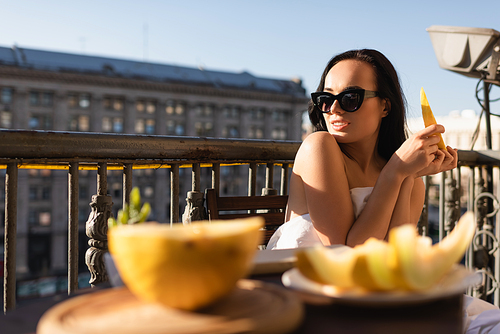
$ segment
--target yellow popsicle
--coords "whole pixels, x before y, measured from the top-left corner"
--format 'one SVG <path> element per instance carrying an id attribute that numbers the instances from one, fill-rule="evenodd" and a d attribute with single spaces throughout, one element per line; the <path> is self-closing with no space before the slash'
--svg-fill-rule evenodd
<path id="1" fill-rule="evenodd" d="M 421 88 L 420 95 L 422 114 L 424 122 L 425 127 L 427 127 L 433 124 L 437 123 L 431 109 L 423 88 Z M 438 144 L 438 148 L 441 149 L 446 150 L 446 146 L 442 137 L 440 133 L 436 133 L 435 135 L 439 136 L 440 140 Z"/>

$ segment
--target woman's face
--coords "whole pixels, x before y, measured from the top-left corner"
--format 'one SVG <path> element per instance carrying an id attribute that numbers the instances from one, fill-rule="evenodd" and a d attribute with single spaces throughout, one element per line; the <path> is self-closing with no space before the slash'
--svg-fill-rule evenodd
<path id="1" fill-rule="evenodd" d="M 360 108 L 353 112 L 347 112 L 342 109 L 337 100 L 333 105 L 331 111 L 323 114 L 328 130 L 336 139 L 340 143 L 353 143 L 364 140 L 377 140 L 381 119 L 387 115 L 386 106 L 386 101 L 376 97 L 372 98 L 365 98 Z M 356 60 L 342 60 L 330 69 L 325 79 L 324 91 L 331 93 L 336 95 L 350 88 L 360 88 L 372 91 L 377 91 L 375 75 L 373 68 L 367 63 Z"/>

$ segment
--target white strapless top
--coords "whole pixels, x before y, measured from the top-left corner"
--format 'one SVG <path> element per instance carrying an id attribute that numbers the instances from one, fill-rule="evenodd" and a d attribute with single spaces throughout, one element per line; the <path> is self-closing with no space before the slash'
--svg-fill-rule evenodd
<path id="1" fill-rule="evenodd" d="M 280 249 L 304 247 L 309 247 L 318 244 L 322 244 L 314 228 L 309 213 L 295 218 L 294 218 L 280 226 L 272 236 L 267 246 L 267 249 Z M 356 188 L 350 189 L 351 199 L 353 204 L 353 208 L 356 219 L 363 209 L 374 187 L 360 187 Z"/>

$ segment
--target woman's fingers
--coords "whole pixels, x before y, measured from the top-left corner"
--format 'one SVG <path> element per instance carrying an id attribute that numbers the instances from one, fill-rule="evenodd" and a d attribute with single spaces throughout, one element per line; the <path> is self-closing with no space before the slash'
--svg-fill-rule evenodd
<path id="1" fill-rule="evenodd" d="M 432 153 L 434 157 L 428 167 L 421 170 L 419 174 L 420 176 L 425 175 L 431 175 L 446 171 L 453 169 L 457 167 L 457 163 L 458 157 L 457 151 L 448 146 L 447 151 L 439 149 Z"/>
<path id="2" fill-rule="evenodd" d="M 423 129 L 416 133 L 423 137 L 433 137 L 431 136 L 437 133 L 444 133 L 445 131 L 445 127 L 439 124 L 433 124 Z"/>

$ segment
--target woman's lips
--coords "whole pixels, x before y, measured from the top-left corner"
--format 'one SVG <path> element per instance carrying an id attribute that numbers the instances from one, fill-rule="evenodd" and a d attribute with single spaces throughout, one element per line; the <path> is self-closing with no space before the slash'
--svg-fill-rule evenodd
<path id="1" fill-rule="evenodd" d="M 336 131 L 340 131 L 342 130 L 349 125 L 349 123 L 344 121 L 334 121 L 329 124 L 331 124 L 331 128 Z"/>

